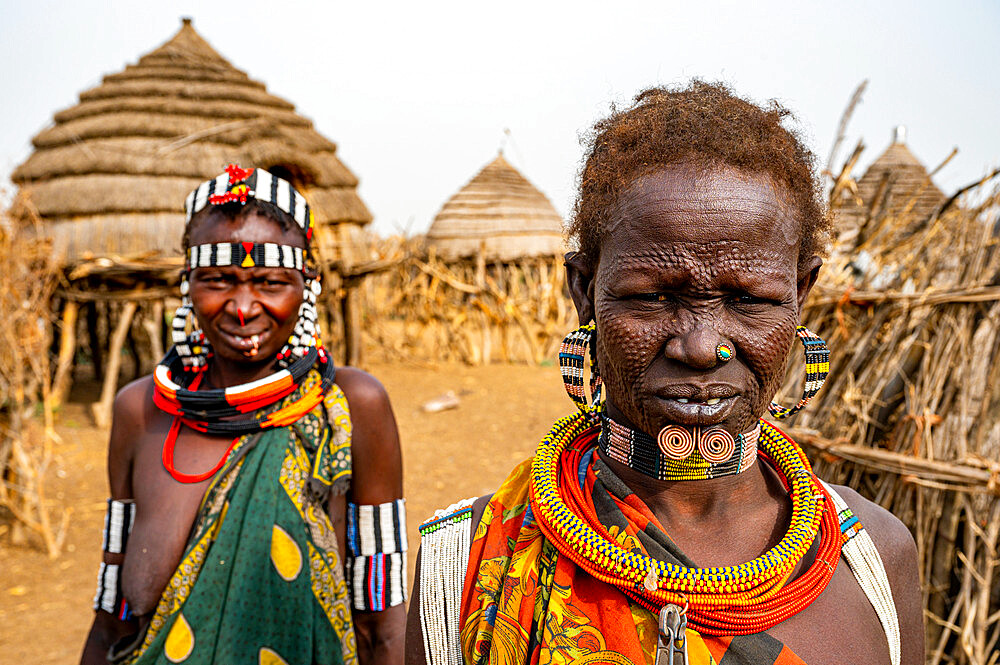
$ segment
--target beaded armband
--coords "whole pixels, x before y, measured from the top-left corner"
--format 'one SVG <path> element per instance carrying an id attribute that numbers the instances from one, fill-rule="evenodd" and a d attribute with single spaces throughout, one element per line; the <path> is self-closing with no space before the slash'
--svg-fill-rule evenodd
<path id="1" fill-rule="evenodd" d="M 404 602 L 406 598 L 406 557 L 407 547 L 404 499 L 397 500 L 377 505 L 358 505 L 347 503 L 347 582 L 352 594 L 353 609 L 365 611 L 381 611 Z"/>
<path id="2" fill-rule="evenodd" d="M 102 547 L 103 552 L 113 554 L 124 554 L 135 517 L 135 505 L 131 500 L 125 501 L 108 499 L 108 509 L 105 518 Z M 131 619 L 131 613 L 121 591 L 120 564 L 109 564 L 102 561 L 99 570 L 97 588 L 93 603 L 93 609 L 106 611 L 121 620 Z"/>
<path id="3" fill-rule="evenodd" d="M 421 545 L 419 582 L 420 586 L 420 602 L 419 613 L 427 665 L 462 665 L 459 619 L 461 600 L 470 550 L 472 509 L 474 498 L 469 498 L 436 512 L 433 517 L 420 525 Z"/>

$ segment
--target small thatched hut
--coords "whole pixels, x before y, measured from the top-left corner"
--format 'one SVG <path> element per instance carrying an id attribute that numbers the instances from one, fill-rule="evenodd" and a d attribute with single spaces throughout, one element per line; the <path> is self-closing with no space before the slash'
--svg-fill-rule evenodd
<path id="1" fill-rule="evenodd" d="M 189 19 L 183 19 L 181 28 L 173 38 L 120 73 L 107 75 L 99 86 L 80 94 L 80 104 L 54 114 L 54 124 L 33 137 L 34 153 L 11 175 L 14 182 L 29 193 L 57 252 L 69 263 L 92 257 L 157 253 L 178 256 L 183 220 L 182 203 L 187 194 L 202 181 L 219 173 L 228 162 L 259 166 L 289 180 L 307 196 L 315 212 L 318 225 L 329 230 L 326 249 L 334 252 L 330 259 L 340 258 L 347 239 L 341 225 L 365 225 L 372 216 L 356 193 L 357 179 L 337 158 L 336 145 L 316 132 L 309 120 L 295 113 L 294 105 L 267 92 L 265 85 L 232 66 L 196 32 Z"/>
<path id="2" fill-rule="evenodd" d="M 448 262 L 474 258 L 481 252 L 487 262 L 498 261 L 507 262 L 532 257 L 552 256 L 563 251 L 563 219 L 545 196 L 505 159 L 501 153 L 481 170 L 463 187 L 445 203 L 435 218 L 427 234 L 427 243 L 441 259 Z"/>
<path id="3" fill-rule="evenodd" d="M 841 249 L 849 249 L 864 241 L 876 225 L 871 222 L 890 218 L 896 220 L 924 222 L 947 198 L 934 183 L 925 167 L 906 145 L 906 127 L 900 126 L 894 130 L 892 143 L 868 168 L 856 184 L 856 190 L 842 189 L 843 200 L 833 202 L 837 207 L 839 239 L 836 246 Z"/>
<path id="4" fill-rule="evenodd" d="M 56 381 L 57 396 L 67 389 L 76 348 L 77 308 L 85 305 L 90 355 L 96 374 L 104 377 L 103 412 L 110 404 L 118 377 L 123 343 L 132 351 L 136 373 L 147 368 L 163 349 L 164 313 L 172 309 L 181 257 L 180 246 L 184 220 L 182 204 L 188 192 L 232 162 L 262 167 L 292 182 L 308 198 L 317 218 L 317 243 L 328 280 L 326 294 L 339 294 L 326 329 L 343 327 L 347 356 L 356 360 L 359 335 L 356 291 L 340 280 L 357 263 L 352 240 L 373 217 L 355 191 L 359 181 L 338 158 L 336 145 L 316 132 L 310 120 L 297 114 L 294 105 L 267 92 L 266 86 L 231 65 L 196 32 L 189 19 L 183 19 L 181 28 L 169 41 L 118 73 L 107 75 L 99 86 L 81 93 L 79 104 L 55 114 L 53 124 L 33 138 L 34 152 L 11 176 L 21 191 L 13 212 L 22 219 L 35 214 L 41 219 L 40 233 L 52 239 L 53 250 L 64 265 L 70 284 L 58 292 L 62 337 Z"/>
<path id="5" fill-rule="evenodd" d="M 537 363 L 551 360 L 560 340 L 575 322 L 575 314 L 568 304 L 562 265 L 564 249 L 562 219 L 547 198 L 499 154 L 443 205 L 427 233 L 423 248 L 367 285 L 369 323 L 363 327 L 373 352 L 391 357 L 436 361 L 450 359 L 476 364 L 498 360 Z"/>

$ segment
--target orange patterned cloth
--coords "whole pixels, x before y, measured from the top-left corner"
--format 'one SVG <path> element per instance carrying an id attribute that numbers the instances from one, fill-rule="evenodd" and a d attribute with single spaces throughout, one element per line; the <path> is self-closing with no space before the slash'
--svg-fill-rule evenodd
<path id="1" fill-rule="evenodd" d="M 559 544 L 545 538 L 533 516 L 530 493 L 531 459 L 516 467 L 489 501 L 474 534 L 463 592 L 460 623 L 463 656 L 467 665 L 508 665 L 589 664 L 638 665 L 653 662 L 657 644 L 658 616 L 629 600 L 619 589 L 595 579 L 559 552 Z M 589 503 L 617 543 L 653 557 L 688 566 L 695 565 L 679 551 L 653 517 L 624 484 L 593 453 L 598 431 L 594 428 L 584 433 L 570 448 L 587 451 L 581 455 L 565 456 L 559 462 L 576 465 L 581 490 L 566 497 L 567 505 L 574 510 L 573 495 Z M 804 665 L 803 661 L 773 637 L 765 633 L 743 636 L 704 636 L 687 629 L 689 665 L 717 665 L 725 659 L 725 665 Z"/>

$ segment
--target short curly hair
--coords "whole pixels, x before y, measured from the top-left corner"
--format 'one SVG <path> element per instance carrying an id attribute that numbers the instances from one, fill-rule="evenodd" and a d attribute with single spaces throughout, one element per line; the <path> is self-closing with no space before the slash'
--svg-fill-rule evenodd
<path id="1" fill-rule="evenodd" d="M 631 106 L 622 110 L 613 107 L 609 116 L 596 122 L 584 139 L 587 154 L 579 179 L 579 193 L 568 232 L 570 240 L 575 242 L 592 268 L 597 264 L 603 232 L 622 192 L 636 179 L 663 166 L 684 161 L 693 161 L 705 164 L 720 163 L 753 173 L 765 173 L 788 188 L 801 214 L 800 267 L 812 256 L 824 256 L 832 233 L 832 225 L 822 203 L 814 156 L 806 147 L 798 132 L 785 126 L 784 120 L 794 120 L 791 112 L 773 99 L 762 107 L 734 94 L 726 84 L 695 79 L 683 88 L 653 87 L 639 93 Z"/>

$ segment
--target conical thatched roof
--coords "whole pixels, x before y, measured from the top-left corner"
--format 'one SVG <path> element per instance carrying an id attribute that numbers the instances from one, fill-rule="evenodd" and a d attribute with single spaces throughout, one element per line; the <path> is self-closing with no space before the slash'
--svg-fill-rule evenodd
<path id="1" fill-rule="evenodd" d="M 890 214 L 908 213 L 916 219 L 925 219 L 947 198 L 931 180 L 925 167 L 913 154 L 905 143 L 905 129 L 900 127 L 895 130 L 893 142 L 869 167 L 858 183 L 858 194 L 870 211 L 877 205 Z"/>
<path id="2" fill-rule="evenodd" d="M 105 76 L 100 86 L 80 94 L 80 104 L 54 114 L 54 124 L 33 138 L 34 152 L 11 176 L 15 183 L 28 192 L 58 250 L 69 262 L 90 256 L 152 252 L 179 254 L 183 223 L 183 202 L 188 192 L 202 181 L 219 174 L 228 162 L 263 167 L 293 182 L 311 202 L 319 227 L 334 228 L 323 236 L 335 259 L 351 228 L 371 221 L 371 214 L 356 193 L 357 179 L 337 158 L 336 145 L 314 130 L 311 121 L 295 113 L 293 104 L 268 93 L 263 83 L 252 80 L 217 53 L 185 19 L 177 35 L 121 72 Z"/>
<path id="3" fill-rule="evenodd" d="M 913 154 L 905 143 L 905 127 L 896 127 L 892 143 L 868 168 L 865 173 L 857 182 L 857 197 L 861 202 L 852 201 L 838 210 L 839 236 L 838 244 L 854 242 L 859 229 L 871 217 L 887 215 L 900 217 L 915 221 L 925 221 L 946 198 L 931 179 L 924 165 Z"/>
<path id="4" fill-rule="evenodd" d="M 500 154 L 445 203 L 435 218 L 427 234 L 428 245 L 433 246 L 438 256 L 447 261 L 474 257 L 481 249 L 487 261 L 511 261 L 526 257 L 549 256 L 564 251 L 562 219 L 549 200 Z"/>

